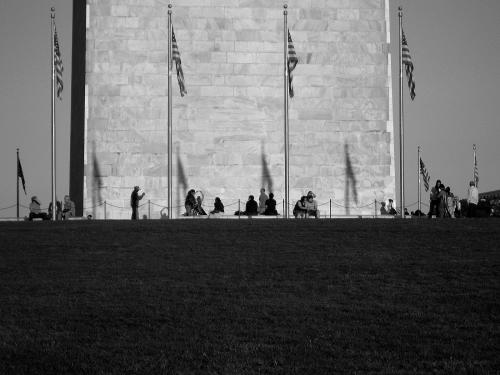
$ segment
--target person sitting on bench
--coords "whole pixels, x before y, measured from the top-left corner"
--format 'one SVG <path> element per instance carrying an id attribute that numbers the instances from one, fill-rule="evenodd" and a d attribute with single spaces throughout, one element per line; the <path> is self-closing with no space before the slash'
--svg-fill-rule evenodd
<path id="1" fill-rule="evenodd" d="M 31 202 L 29 206 L 30 211 L 29 216 L 29 220 L 31 221 L 35 218 L 39 218 L 43 220 L 49 220 L 49 215 L 48 217 L 47 213 L 42 212 L 40 207 L 41 205 L 37 197 L 35 196 L 31 197 Z"/>

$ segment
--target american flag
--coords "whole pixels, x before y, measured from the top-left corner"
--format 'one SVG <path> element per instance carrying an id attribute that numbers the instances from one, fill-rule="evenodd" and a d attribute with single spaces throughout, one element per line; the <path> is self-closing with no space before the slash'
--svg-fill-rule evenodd
<path id="1" fill-rule="evenodd" d="M 62 101 L 63 81 L 62 75 L 64 70 L 61 56 L 59 43 L 56 29 L 54 24 L 54 63 L 56 79 L 57 93 L 57 97 Z"/>
<path id="2" fill-rule="evenodd" d="M 402 35 L 402 62 L 405 66 L 406 76 L 407 76 L 411 99 L 414 100 L 415 96 L 416 96 L 415 91 L 415 83 L 413 77 L 413 72 L 414 68 L 411 57 L 407 42 L 406 37 L 403 30 Z"/>
<path id="3" fill-rule="evenodd" d="M 476 153 L 476 147 L 474 144 L 474 172 L 473 170 L 474 176 L 474 181 L 476 188 L 478 185 L 479 178 L 478 173 L 478 169 Z"/>
<path id="4" fill-rule="evenodd" d="M 180 54 L 176 40 L 173 28 L 172 26 L 172 59 L 175 63 L 176 64 L 177 76 L 181 96 L 183 97 L 187 92 L 186 88 L 185 87 L 184 77 L 181 64 L 181 59 Z"/>
<path id="5" fill-rule="evenodd" d="M 26 195 L 25 183 L 25 179 L 24 176 L 23 171 L 20 160 L 19 159 L 19 154 L 17 157 L 17 175 L 18 179 L 20 178 L 22 183 L 23 189 Z"/>
<path id="6" fill-rule="evenodd" d="M 420 159 L 420 171 L 423 177 L 424 185 L 426 191 L 428 191 L 429 190 L 429 186 L 430 176 L 421 158 Z"/>
<path id="7" fill-rule="evenodd" d="M 287 65 L 289 81 L 289 95 L 292 99 L 294 96 L 293 81 L 293 77 L 292 73 L 298 63 L 298 59 L 294 48 L 293 43 L 290 33 L 288 29 L 288 54 Z"/>

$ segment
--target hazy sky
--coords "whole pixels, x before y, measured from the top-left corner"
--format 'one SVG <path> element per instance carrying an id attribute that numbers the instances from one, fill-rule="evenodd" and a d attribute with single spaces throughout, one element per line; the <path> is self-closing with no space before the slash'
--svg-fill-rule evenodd
<path id="1" fill-rule="evenodd" d="M 468 182 L 472 177 L 473 158 L 472 149 L 473 142 L 478 146 L 479 191 L 500 189 L 500 123 L 497 113 L 500 103 L 496 90 L 500 84 L 500 0 L 401 0 L 391 2 L 391 23 L 394 114 L 394 126 L 398 129 L 398 26 L 397 7 L 401 5 L 404 11 L 404 27 L 415 68 L 416 98 L 414 102 L 410 101 L 405 80 L 405 189 L 407 206 L 417 201 L 417 145 L 422 146 L 422 157 L 430 173 L 432 185 L 438 177 L 459 196 L 464 198 Z M 20 148 L 20 154 L 27 185 L 27 197 L 21 191 L 21 203 L 28 206 L 30 195 L 38 195 L 44 206 L 48 205 L 51 193 L 50 158 L 50 6 L 56 7 L 56 20 L 64 67 L 64 84 L 63 101 L 56 104 L 57 128 L 57 194 L 60 200 L 69 190 L 69 162 L 72 13 L 72 0 L 0 0 L 0 209 L 16 203 L 16 147 Z M 15 208 L 0 211 L 0 217 L 15 216 Z M 396 163 L 398 159 L 398 134 L 395 130 Z M 428 194 L 423 192 L 423 201 L 427 202 Z M 21 209 L 21 215 L 25 215 L 27 210 Z"/>

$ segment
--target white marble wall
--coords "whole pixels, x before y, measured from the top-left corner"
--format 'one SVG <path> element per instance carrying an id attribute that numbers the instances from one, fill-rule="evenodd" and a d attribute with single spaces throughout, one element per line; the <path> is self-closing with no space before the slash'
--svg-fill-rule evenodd
<path id="1" fill-rule="evenodd" d="M 173 24 L 181 55 L 188 95 L 181 99 L 174 72 L 173 82 L 174 206 L 182 206 L 186 190 L 192 188 L 204 191 L 207 206 L 211 208 L 214 196 L 219 196 L 227 206 L 254 193 L 257 197 L 261 186 L 274 192 L 279 203 L 284 196 L 283 96 L 283 2 L 274 0 L 172 0 Z M 290 197 L 294 201 L 310 189 L 315 192 L 320 203 L 334 199 L 333 214 L 374 214 L 373 201 L 395 197 L 395 184 L 390 70 L 388 63 L 388 21 L 386 0 L 289 0 L 288 5 L 288 24 L 299 60 L 294 76 L 295 97 L 290 100 Z M 167 198 L 167 0 L 88 0 L 89 26 L 87 33 L 87 75 L 88 93 L 86 206 L 90 207 L 100 199 L 107 201 L 106 214 L 107 218 L 126 218 L 130 217 L 129 198 L 133 185 L 140 185 L 146 193 L 141 214 L 149 214 L 147 200 L 151 201 L 151 217 L 156 219 Z M 94 177 L 94 157 L 99 168 L 99 182 Z M 352 178 L 348 179 L 346 154 L 352 167 Z M 104 215 L 102 206 L 94 211 L 97 218 Z M 227 211 L 235 211 L 237 206 L 229 206 Z"/>

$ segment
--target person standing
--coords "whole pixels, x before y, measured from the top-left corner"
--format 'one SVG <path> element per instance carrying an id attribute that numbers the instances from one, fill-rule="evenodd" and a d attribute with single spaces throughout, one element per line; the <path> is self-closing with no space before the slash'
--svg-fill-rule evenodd
<path id="1" fill-rule="evenodd" d="M 431 188 L 430 197 L 430 206 L 428 214 L 428 218 L 432 218 L 432 217 L 434 213 L 434 208 L 436 211 L 436 217 L 439 217 L 439 188 L 441 184 L 441 180 L 437 180 L 435 186 Z"/>
<path id="2" fill-rule="evenodd" d="M 138 210 L 139 202 L 145 195 L 144 191 L 140 196 L 139 193 L 139 186 L 135 186 L 133 191 L 131 194 L 130 204 L 132 209 L 132 214 L 131 219 L 133 220 L 137 220 L 138 218 Z"/>
<path id="3" fill-rule="evenodd" d="M 260 189 L 259 202 L 259 210 L 258 208 L 259 214 L 264 214 L 264 213 L 266 209 L 266 201 L 270 198 L 265 193 L 265 189 L 263 188 Z"/>
<path id="4" fill-rule="evenodd" d="M 477 205 L 479 201 L 478 189 L 475 185 L 474 181 L 470 181 L 469 185 L 468 194 L 468 213 L 467 217 L 475 217 L 476 215 L 476 211 Z"/>

